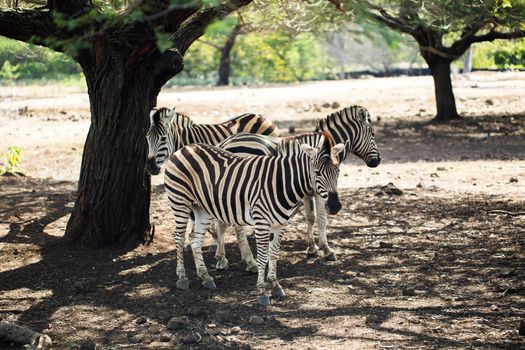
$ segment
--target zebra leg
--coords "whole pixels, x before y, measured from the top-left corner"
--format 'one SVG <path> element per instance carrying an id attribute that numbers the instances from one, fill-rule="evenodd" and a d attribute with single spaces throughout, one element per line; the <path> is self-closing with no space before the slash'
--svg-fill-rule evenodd
<path id="1" fill-rule="evenodd" d="M 184 252 L 188 252 L 187 253 L 191 252 L 191 247 L 190 242 L 193 236 L 194 228 L 194 216 L 193 212 L 191 212 L 190 223 L 190 228 L 189 233 L 187 229 L 185 233 L 185 245 Z"/>
<path id="2" fill-rule="evenodd" d="M 280 244 L 281 228 L 277 229 L 274 229 L 271 231 L 269 248 L 268 271 L 268 280 L 270 283 L 272 297 L 276 297 L 277 298 L 286 296 L 282 288 L 277 279 L 276 273 L 277 267 L 277 263 L 279 256 L 280 248 Z"/>
<path id="3" fill-rule="evenodd" d="M 215 221 L 215 228 L 215 232 L 217 239 L 217 243 L 215 256 L 217 260 L 216 267 L 217 269 L 224 270 L 228 269 L 228 261 L 225 256 L 225 244 L 224 240 L 225 232 L 228 225 L 222 222 Z"/>
<path id="4" fill-rule="evenodd" d="M 177 259 L 176 272 L 178 279 L 175 286 L 179 289 L 189 289 L 189 282 L 185 272 L 184 259 L 184 242 L 186 235 L 186 231 L 188 223 L 188 218 L 190 214 L 189 208 L 177 208 L 177 210 L 174 209 L 175 215 L 175 229 L 174 236 L 176 245 Z"/>
<path id="5" fill-rule="evenodd" d="M 249 228 L 245 226 L 238 226 L 234 228 L 236 235 L 238 244 L 241 254 L 241 258 L 246 264 L 246 271 L 254 273 L 258 272 L 257 264 L 254 258 L 247 239 L 246 230 Z"/>
<path id="6" fill-rule="evenodd" d="M 193 236 L 190 244 L 192 248 L 193 256 L 197 272 L 197 274 L 202 281 L 202 287 L 210 289 L 216 289 L 216 286 L 212 277 L 208 273 L 202 253 L 202 241 L 207 230 L 212 221 L 212 217 L 201 208 L 194 207 L 195 220 Z"/>
<path id="7" fill-rule="evenodd" d="M 328 261 L 336 261 L 337 259 L 335 252 L 332 248 L 329 247 L 327 239 L 327 234 L 326 230 L 327 222 L 327 215 L 324 203 L 320 197 L 315 196 L 316 202 L 316 208 L 318 224 L 319 236 L 319 246 L 322 252 L 323 258 Z"/>
<path id="8" fill-rule="evenodd" d="M 307 225 L 307 232 L 306 241 L 308 246 L 306 251 L 307 255 L 314 256 L 318 255 L 318 247 L 315 243 L 314 233 L 313 233 L 315 221 L 316 221 L 316 217 L 314 209 L 314 197 L 310 196 L 311 195 L 306 195 L 303 199 L 305 214 Z"/>
<path id="9" fill-rule="evenodd" d="M 210 225 L 210 227 L 208 231 L 211 234 L 212 238 L 212 242 L 209 247 L 208 250 L 208 252 L 212 253 L 216 253 L 218 244 L 218 239 L 216 229 L 217 231 L 216 225 L 217 225 L 217 221 L 215 225 Z"/>
<path id="10" fill-rule="evenodd" d="M 257 287 L 257 302 L 261 305 L 266 306 L 270 304 L 270 300 L 268 295 L 265 289 L 265 274 L 266 266 L 268 262 L 268 252 L 270 233 L 270 226 L 265 222 L 261 221 L 256 223 L 255 228 L 255 233 L 257 253 L 257 266 L 258 270 Z"/>

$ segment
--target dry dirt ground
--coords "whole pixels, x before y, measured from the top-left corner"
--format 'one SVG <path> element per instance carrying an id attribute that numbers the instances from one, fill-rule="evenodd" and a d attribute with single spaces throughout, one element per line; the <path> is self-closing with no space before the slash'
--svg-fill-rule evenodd
<path id="1" fill-rule="evenodd" d="M 200 288 L 189 253 L 186 257 L 191 289 L 184 291 L 175 289 L 175 262 L 171 216 L 159 177 L 155 177 L 151 215 L 156 227 L 155 242 L 128 252 L 116 249 L 88 250 L 64 246 L 60 241 L 73 203 L 83 143 L 89 125 L 88 98 L 82 89 L 54 87 L 0 87 L 0 152 L 15 144 L 23 149 L 21 166 L 28 177 L 0 177 L 0 319 L 12 321 L 51 335 L 55 349 L 75 349 L 94 341 L 98 349 L 188 348 L 203 349 L 475 349 L 484 348 L 525 349 L 525 337 L 518 334 L 519 321 L 525 320 L 525 216 L 490 212 L 496 210 L 522 214 L 525 210 L 525 73 L 475 73 L 453 79 L 459 109 L 465 118 L 444 126 L 428 123 L 434 111 L 432 85 L 430 77 L 371 79 L 251 88 L 165 90 L 159 97 L 159 105 L 176 106 L 199 121 L 218 121 L 243 112 L 259 112 L 277 121 L 281 129 L 312 130 L 315 120 L 333 111 L 334 101 L 340 105 L 363 104 L 375 118 L 377 140 L 385 162 L 373 170 L 356 160 L 343 165 L 340 180 L 343 210 L 329 222 L 329 240 L 338 253 L 338 262 L 329 262 L 305 256 L 303 215 L 296 215 L 286 232 L 278 273 L 288 296 L 264 308 L 257 305 L 252 294 L 257 277 L 245 272 L 232 234 L 227 239 L 228 272 L 215 270 L 213 253 L 204 254 L 218 288 L 215 292 Z M 167 330 L 168 320 L 186 315 L 188 322 L 180 330 Z M 405 192 L 394 196 L 380 189 L 390 182 Z M 256 326 L 248 322 L 251 316 L 262 316 L 264 323 Z M 0 349 L 17 349 L 13 345 L 0 343 Z"/>

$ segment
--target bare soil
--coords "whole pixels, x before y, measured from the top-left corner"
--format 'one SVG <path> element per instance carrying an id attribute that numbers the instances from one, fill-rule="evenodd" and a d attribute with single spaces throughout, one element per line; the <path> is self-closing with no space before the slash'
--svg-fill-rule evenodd
<path id="1" fill-rule="evenodd" d="M 434 113 L 432 83 L 429 77 L 372 79 L 250 88 L 196 89 L 165 90 L 159 97 L 159 105 L 176 106 L 199 121 L 218 120 L 246 111 L 260 112 L 277 121 L 281 129 L 312 130 L 315 120 L 345 105 L 361 104 L 367 107 L 375 118 L 377 139 L 385 163 L 372 170 L 356 159 L 342 166 L 340 181 L 343 210 L 329 221 L 329 241 L 337 252 L 338 262 L 328 262 L 306 256 L 304 216 L 296 215 L 286 232 L 278 272 L 287 295 L 263 309 L 251 294 L 257 277 L 245 272 L 232 234 L 227 241 L 228 272 L 215 270 L 213 253 L 204 253 L 209 269 L 219 289 L 213 292 L 200 287 L 190 254 L 186 255 L 191 288 L 185 292 L 175 289 L 175 259 L 172 235 L 173 221 L 162 186 L 162 176 L 155 177 L 151 215 L 156 228 L 154 243 L 129 251 L 113 248 L 90 250 L 63 245 L 61 239 L 74 201 L 83 143 L 90 122 L 87 95 L 80 89 L 53 87 L 0 87 L 0 152 L 14 145 L 22 147 L 22 167 L 27 177 L 0 177 L 0 317 L 48 334 L 54 341 L 53 349 L 76 349 L 91 339 L 99 349 L 190 349 L 481 349 L 525 349 L 525 336 L 517 334 L 525 314 L 525 73 L 476 73 L 453 79 L 459 109 L 465 118 L 446 125 L 428 123 Z M 173 332 L 166 328 L 170 318 L 188 315 L 188 325 Z M 391 182 L 405 193 L 401 195 L 386 194 L 382 187 Z M 264 318 L 263 325 L 252 325 L 248 321 L 253 314 Z M 218 321 L 216 311 L 228 311 L 226 321 Z M 0 343 L 0 349 L 18 349 L 15 345 Z M 145 323 L 136 323 L 141 316 L 147 319 Z"/>

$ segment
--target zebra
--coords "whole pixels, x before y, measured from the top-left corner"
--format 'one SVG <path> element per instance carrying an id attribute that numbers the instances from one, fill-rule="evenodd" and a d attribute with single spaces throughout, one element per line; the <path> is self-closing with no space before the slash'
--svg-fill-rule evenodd
<path id="1" fill-rule="evenodd" d="M 312 146 L 316 145 L 323 131 L 329 134 L 335 143 L 345 142 L 344 150 L 338 155 L 337 163 L 343 162 L 347 157 L 351 153 L 364 160 L 369 167 L 375 167 L 380 164 L 381 158 L 375 140 L 375 135 L 371 125 L 369 112 L 362 106 L 354 105 L 335 112 L 320 120 L 316 126 L 316 132 L 309 132 L 293 136 L 294 139 Z M 307 194 L 304 199 L 304 207 L 307 224 L 307 232 L 306 239 L 308 247 L 307 255 L 318 255 L 320 247 L 324 259 L 334 262 L 337 258 L 335 252 L 328 244 L 326 233 L 326 212 L 318 197 Z M 280 139 L 275 137 L 246 134 L 237 134 L 231 136 L 219 143 L 218 147 L 237 154 L 252 155 L 275 155 Z M 218 241 L 217 254 L 217 268 L 227 268 L 228 262 L 224 255 L 224 247 L 220 247 L 224 240 L 221 236 L 226 228 L 222 225 L 217 225 L 216 232 Z M 246 247 L 243 242 L 246 238 L 242 236 L 244 232 L 236 229 L 237 238 L 243 259 L 248 264 L 247 271 L 252 265 Z M 319 247 L 315 244 L 313 229 L 317 217 L 318 221 Z"/>
<path id="2" fill-rule="evenodd" d="M 315 192 L 322 200 L 329 214 L 336 214 L 342 207 L 337 191 L 337 177 L 339 169 L 332 159 L 345 149 L 343 144 L 333 145 L 328 138 L 322 137 L 318 149 L 294 140 L 284 140 L 279 144 L 277 156 L 240 156 L 213 146 L 202 144 L 194 144 L 184 147 L 169 157 L 166 167 L 164 180 L 169 202 L 175 217 L 175 238 L 177 253 L 177 288 L 187 289 L 189 285 L 184 266 L 183 253 L 184 235 L 192 210 L 195 216 L 194 234 L 191 242 L 192 250 L 197 272 L 204 288 L 216 288 L 213 278 L 208 274 L 202 255 L 202 239 L 213 219 L 235 226 L 255 226 L 258 277 L 257 282 L 258 302 L 262 305 L 269 305 L 269 297 L 266 292 L 264 280 L 266 266 L 268 262 L 268 277 L 273 297 L 281 297 L 285 295 L 277 279 L 276 272 L 276 264 L 279 253 L 281 233 L 306 193 Z"/>
<path id="3" fill-rule="evenodd" d="M 169 155 L 186 145 L 194 143 L 203 143 L 215 145 L 231 135 L 240 132 L 255 133 L 274 136 L 279 136 L 280 132 L 276 125 L 269 120 L 259 115 L 251 113 L 246 113 L 219 124 L 195 124 L 188 116 L 176 112 L 174 107 L 172 110 L 163 107 L 159 109 L 153 109 L 150 113 L 150 127 L 147 133 L 148 153 L 146 170 L 152 175 L 159 175 L 161 167 Z"/>

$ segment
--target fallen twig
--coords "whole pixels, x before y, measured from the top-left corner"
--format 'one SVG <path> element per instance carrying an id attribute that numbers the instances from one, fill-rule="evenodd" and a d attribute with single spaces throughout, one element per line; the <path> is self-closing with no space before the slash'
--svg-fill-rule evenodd
<path id="1" fill-rule="evenodd" d="M 525 211 L 516 212 L 512 212 L 503 210 L 489 210 L 488 213 L 491 214 L 504 214 L 512 216 L 516 216 L 525 215 Z"/>

